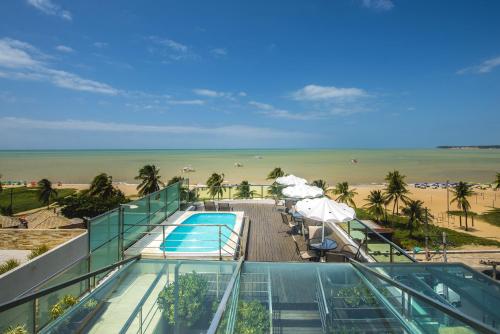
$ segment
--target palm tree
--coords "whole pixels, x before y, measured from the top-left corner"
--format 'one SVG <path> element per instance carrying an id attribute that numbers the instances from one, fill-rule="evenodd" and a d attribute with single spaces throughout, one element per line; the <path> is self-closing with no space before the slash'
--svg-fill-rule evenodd
<path id="1" fill-rule="evenodd" d="M 57 190 L 53 189 L 52 187 L 52 183 L 47 179 L 42 179 L 38 181 L 39 195 L 39 200 L 42 204 L 47 205 L 47 208 L 49 208 L 51 199 L 53 199 L 57 198 Z"/>
<path id="2" fill-rule="evenodd" d="M 366 199 L 367 203 L 364 206 L 370 215 L 371 214 L 379 223 L 385 212 L 385 207 L 387 200 L 381 190 L 371 190 L 370 193 Z"/>
<path id="3" fill-rule="evenodd" d="M 197 194 L 195 189 L 190 190 L 185 181 L 187 179 L 181 176 L 174 176 L 167 182 L 167 186 L 180 182 L 181 186 L 180 187 L 180 195 L 181 201 L 192 202 L 192 201 L 196 201 L 197 197 Z"/>
<path id="4" fill-rule="evenodd" d="M 496 190 L 500 189 L 500 173 L 496 173 L 496 178 L 494 182 L 493 181 L 494 188 L 492 189 Z M 1 179 L 1 174 L 0 177 Z M 1 185 L 0 188 L 1 190 Z"/>
<path id="5" fill-rule="evenodd" d="M 137 180 L 141 180 L 141 183 L 136 187 L 139 191 L 139 195 L 142 196 L 153 193 L 159 190 L 161 186 L 164 186 L 164 183 L 160 179 L 162 178 L 159 174 L 159 169 L 156 168 L 155 165 L 144 165 L 139 171 L 139 175 L 134 178 Z"/>
<path id="6" fill-rule="evenodd" d="M 0 174 L 0 194 L 3 190 L 3 188 L 1 180 L 2 178 L 2 174 Z"/>
<path id="7" fill-rule="evenodd" d="M 465 216 L 465 230 L 468 231 L 468 212 L 471 206 L 467 198 L 475 194 L 476 193 L 472 190 L 472 186 L 466 182 L 460 181 L 456 185 L 452 190 L 453 196 L 451 203 L 456 202 L 459 209 L 462 210 Z M 461 214 L 459 218 L 460 220 L 460 226 L 462 226 Z"/>
<path id="8" fill-rule="evenodd" d="M 274 180 L 279 177 L 281 177 L 285 175 L 284 171 L 279 167 L 276 167 L 269 173 L 266 179 L 269 180 Z"/>
<path id="9" fill-rule="evenodd" d="M 251 190 L 250 185 L 248 181 L 243 181 L 236 187 L 237 191 L 235 195 L 235 198 L 252 198 L 255 196 L 256 192 L 255 190 Z"/>
<path id="10" fill-rule="evenodd" d="M 220 173 L 222 174 L 213 173 L 209 178 L 206 183 L 207 183 L 209 195 L 214 199 L 216 195 L 218 199 L 223 195 L 224 190 L 222 186 L 222 185 L 224 181 L 224 174 Z"/>
<path id="11" fill-rule="evenodd" d="M 109 176 L 105 173 L 101 173 L 94 178 L 90 186 L 87 194 L 93 197 L 98 197 L 102 199 L 108 199 L 114 196 L 117 190 L 113 187 L 112 180 L 112 176 Z"/>
<path id="12" fill-rule="evenodd" d="M 348 182 L 342 182 L 337 184 L 335 188 L 332 190 L 333 194 L 338 195 L 336 199 L 336 201 L 340 202 L 356 207 L 355 203 L 353 199 L 355 195 L 357 195 L 356 189 L 349 189 L 349 187 Z"/>
<path id="13" fill-rule="evenodd" d="M 399 205 L 400 201 L 405 204 L 409 201 L 409 197 L 406 195 L 409 193 L 406 182 L 403 180 L 407 177 L 401 174 L 396 170 L 392 171 L 394 172 L 389 172 L 385 178 L 386 182 L 388 183 L 385 192 L 388 203 L 393 201 L 393 214 L 399 214 Z"/>
<path id="14" fill-rule="evenodd" d="M 419 200 L 408 200 L 406 203 L 406 207 L 402 208 L 402 213 L 408 217 L 408 227 L 410 232 L 409 235 L 411 238 L 413 231 L 414 225 L 417 224 L 424 223 L 426 218 L 425 219 L 426 213 L 425 209 L 423 206 L 423 202 Z"/>
<path id="15" fill-rule="evenodd" d="M 326 181 L 322 180 L 323 179 L 320 179 L 312 181 L 311 185 L 315 186 L 322 189 L 326 194 L 328 187 Z"/>

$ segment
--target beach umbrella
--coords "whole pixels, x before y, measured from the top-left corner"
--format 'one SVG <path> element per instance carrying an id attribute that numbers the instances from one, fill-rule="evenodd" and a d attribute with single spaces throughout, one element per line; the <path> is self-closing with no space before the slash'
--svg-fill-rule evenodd
<path id="1" fill-rule="evenodd" d="M 295 207 L 296 211 L 304 217 L 314 220 L 321 221 L 323 222 L 322 237 L 322 242 L 324 239 L 324 223 L 341 223 L 350 221 L 355 218 L 355 210 L 343 203 L 339 203 L 326 197 L 320 197 L 322 198 L 306 199 L 302 200 L 296 203 Z"/>
<path id="2" fill-rule="evenodd" d="M 291 198 L 301 199 L 308 198 L 313 198 L 322 196 L 324 192 L 321 188 L 304 184 L 298 184 L 300 185 L 291 186 L 286 188 L 282 190 L 282 194 L 286 197 Z"/>
<path id="3" fill-rule="evenodd" d="M 285 176 L 276 178 L 276 182 L 279 184 L 287 186 L 292 186 L 296 185 L 305 184 L 307 183 L 307 180 L 298 177 L 294 175 L 289 175 Z"/>

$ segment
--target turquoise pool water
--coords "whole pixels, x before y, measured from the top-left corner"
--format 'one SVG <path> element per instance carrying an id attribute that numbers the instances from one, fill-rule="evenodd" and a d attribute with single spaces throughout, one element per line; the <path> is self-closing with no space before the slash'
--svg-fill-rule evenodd
<path id="1" fill-rule="evenodd" d="M 170 252 L 196 253 L 201 252 L 211 252 L 219 250 L 219 228 L 216 226 L 196 226 L 202 224 L 210 224 L 225 225 L 233 231 L 236 223 L 236 215 L 232 213 L 201 213 L 192 215 L 181 223 L 182 225 L 177 227 L 168 235 L 160 246 L 160 250 Z M 222 248 L 226 244 L 231 233 L 229 229 L 222 227 L 221 230 L 222 234 L 221 241 Z"/>

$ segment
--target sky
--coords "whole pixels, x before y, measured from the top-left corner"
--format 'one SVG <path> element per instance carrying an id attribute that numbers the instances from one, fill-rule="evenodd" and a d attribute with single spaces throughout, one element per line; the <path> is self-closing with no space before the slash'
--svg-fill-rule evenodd
<path id="1" fill-rule="evenodd" d="M 441 145 L 475 145 L 500 144 L 500 1 L 369 0 L 247 1 L 124 1 L 8 0 L 0 2 L 0 149 L 213 148 L 423 148 Z"/>

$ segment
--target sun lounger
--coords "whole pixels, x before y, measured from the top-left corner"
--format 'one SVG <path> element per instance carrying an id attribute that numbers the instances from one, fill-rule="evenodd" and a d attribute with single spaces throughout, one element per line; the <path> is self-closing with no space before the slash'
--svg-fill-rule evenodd
<path id="1" fill-rule="evenodd" d="M 219 202 L 218 205 L 218 211 L 232 211 L 232 209 L 229 204 L 230 203 L 223 202 Z"/>
<path id="2" fill-rule="evenodd" d="M 204 201 L 204 210 L 207 211 L 217 211 L 217 209 L 215 203 L 216 202 L 210 201 Z"/>

